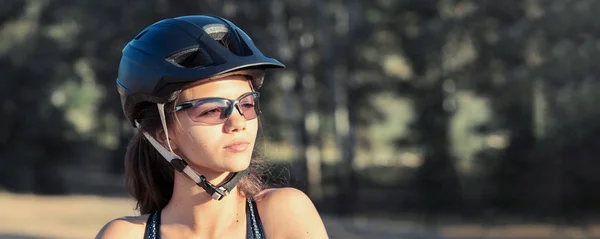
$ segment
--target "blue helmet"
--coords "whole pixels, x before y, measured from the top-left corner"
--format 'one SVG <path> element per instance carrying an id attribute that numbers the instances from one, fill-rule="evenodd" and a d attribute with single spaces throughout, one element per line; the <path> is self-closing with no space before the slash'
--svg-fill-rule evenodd
<path id="1" fill-rule="evenodd" d="M 253 87 L 257 89 L 261 87 L 266 69 L 273 68 L 285 68 L 284 64 L 262 53 L 255 45 L 251 38 L 241 29 L 226 19 L 217 16 L 199 15 L 192 15 L 167 19 L 156 22 L 143 30 L 132 40 L 127 44 L 123 50 L 118 72 L 117 86 L 121 99 L 122 109 L 127 119 L 134 125 L 139 113 L 136 106 L 141 102 L 167 103 L 182 87 L 188 83 L 239 70 L 249 70 Z"/>

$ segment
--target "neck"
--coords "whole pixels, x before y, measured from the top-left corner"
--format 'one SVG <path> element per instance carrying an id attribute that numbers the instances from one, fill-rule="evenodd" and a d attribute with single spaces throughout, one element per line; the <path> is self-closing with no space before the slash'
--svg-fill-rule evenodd
<path id="1" fill-rule="evenodd" d="M 175 172 L 173 195 L 167 206 L 163 210 L 162 225 L 172 225 L 178 227 L 184 227 L 190 230 L 194 234 L 203 233 L 201 234 L 216 235 L 225 231 L 231 226 L 236 223 L 244 222 L 245 214 L 239 212 L 244 212 L 245 206 L 245 198 L 238 194 L 237 186 L 226 196 L 220 201 L 214 200 L 207 192 L 181 173 Z M 212 183 L 216 185 L 223 183 L 229 177 L 229 173 L 205 173 L 204 176 Z"/>

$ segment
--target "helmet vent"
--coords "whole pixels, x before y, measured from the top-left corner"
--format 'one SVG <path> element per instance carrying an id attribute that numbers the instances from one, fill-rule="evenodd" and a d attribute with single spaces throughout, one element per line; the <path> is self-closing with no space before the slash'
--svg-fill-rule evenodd
<path id="1" fill-rule="evenodd" d="M 225 24 L 209 24 L 203 27 L 203 29 L 209 36 L 226 48 L 235 55 L 240 56 L 248 56 L 252 54 L 248 46 L 238 37 L 239 31 L 233 30 Z"/>
<path id="2" fill-rule="evenodd" d="M 204 25 L 203 30 L 210 36 L 215 40 L 217 41 L 221 41 L 227 36 L 230 31 L 228 27 L 223 24 L 209 24 L 205 26 Z"/>
<path id="3" fill-rule="evenodd" d="M 212 64 L 212 61 L 209 55 L 202 49 L 196 47 L 179 52 L 174 54 L 166 59 L 170 63 L 182 68 L 194 68 L 207 66 Z"/>

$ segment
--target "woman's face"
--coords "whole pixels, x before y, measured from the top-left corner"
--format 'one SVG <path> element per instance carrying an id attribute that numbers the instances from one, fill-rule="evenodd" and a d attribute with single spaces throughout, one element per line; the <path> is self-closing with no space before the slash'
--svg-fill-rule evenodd
<path id="1" fill-rule="evenodd" d="M 230 116 L 225 120 L 221 120 L 224 109 L 218 107 L 226 105 L 223 100 L 205 100 L 193 107 L 177 111 L 175 123 L 169 131 L 173 150 L 187 161 L 189 165 L 196 170 L 214 172 L 235 172 L 245 170 L 249 165 L 256 139 L 258 127 L 258 117 L 253 117 L 254 110 L 252 96 L 240 99 L 239 107 L 234 107 Z M 233 100 L 238 99 L 245 94 L 252 92 L 249 80 L 243 76 L 235 75 L 195 85 L 182 91 L 176 105 L 192 100 L 211 97 L 223 98 Z M 244 113 L 245 117 L 240 114 L 240 110 Z M 248 120 L 245 118 L 253 118 Z"/>

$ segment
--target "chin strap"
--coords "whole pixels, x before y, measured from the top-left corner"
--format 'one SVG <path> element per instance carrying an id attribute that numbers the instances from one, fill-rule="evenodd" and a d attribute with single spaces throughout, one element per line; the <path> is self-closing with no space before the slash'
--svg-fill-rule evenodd
<path id="1" fill-rule="evenodd" d="M 181 173 L 182 173 L 192 180 L 199 186 L 205 190 L 214 200 L 220 200 L 227 196 L 245 175 L 249 173 L 250 169 L 248 168 L 240 172 L 232 172 L 226 181 L 219 185 L 215 185 L 210 182 L 202 175 L 196 172 L 180 157 L 174 153 L 169 142 L 167 142 L 170 150 L 168 150 L 164 147 L 156 140 L 146 132 L 140 131 L 153 146 L 172 166 L 176 170 Z M 166 128 L 164 113 L 164 104 L 158 104 L 159 111 L 163 125 L 167 140 L 168 138 L 168 132 Z M 136 126 L 139 130 L 139 122 L 135 121 Z"/>
<path id="2" fill-rule="evenodd" d="M 220 200 L 229 194 L 233 189 L 239 182 L 243 176 L 247 175 L 249 171 L 249 167 L 248 169 L 238 172 L 231 173 L 227 180 L 223 183 L 219 185 L 215 185 L 210 182 L 202 175 L 195 173 L 199 180 L 194 180 L 198 186 L 202 187 L 212 198 L 216 200 Z M 173 158 L 170 162 L 173 167 L 178 171 L 190 175 L 185 171 L 188 169 L 193 172 L 194 172 L 187 164 L 186 162 L 179 158 Z"/>

